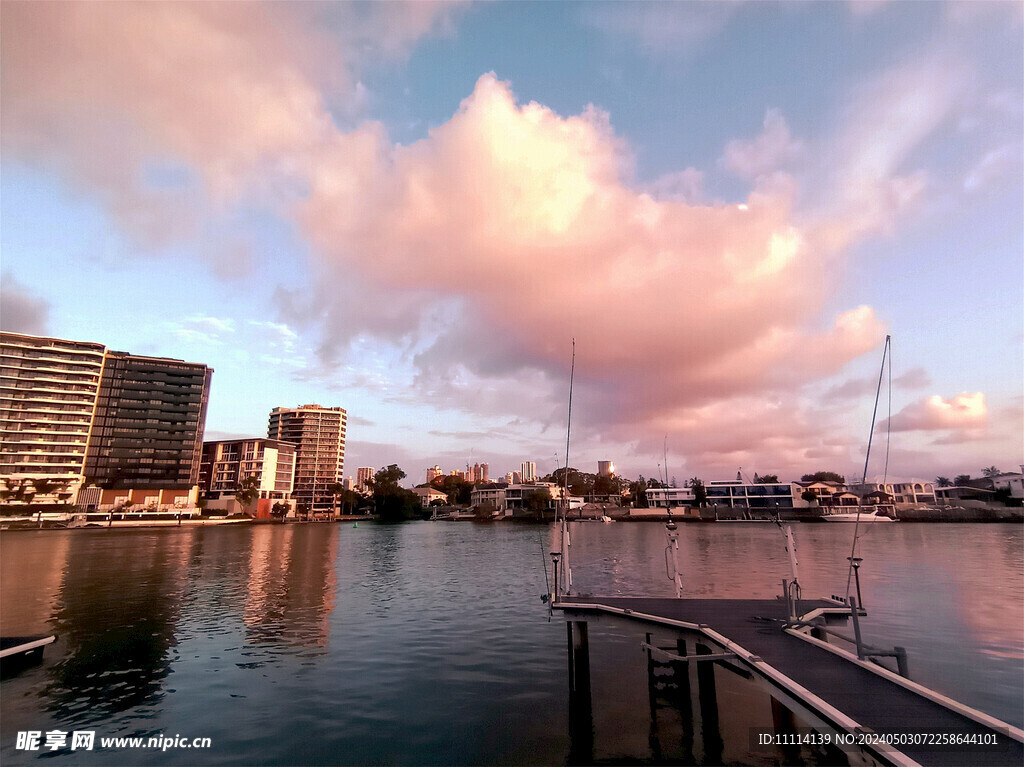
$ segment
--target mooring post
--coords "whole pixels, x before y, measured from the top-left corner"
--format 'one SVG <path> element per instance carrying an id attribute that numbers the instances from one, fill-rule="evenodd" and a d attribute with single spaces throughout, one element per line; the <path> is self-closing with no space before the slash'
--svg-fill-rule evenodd
<path id="1" fill-rule="evenodd" d="M 570 660 L 570 747 L 569 762 L 573 764 L 589 764 L 593 762 L 593 743 L 594 739 L 590 675 L 588 626 L 585 621 L 571 621 L 567 623 Z"/>
<path id="2" fill-rule="evenodd" d="M 720 733 L 714 661 L 706 661 L 697 663 L 698 692 L 702 723 L 702 734 L 704 749 L 704 762 L 712 764 L 721 763 L 724 744 Z M 699 642 L 696 646 L 696 655 L 702 655 L 712 654 L 711 649 Z"/>
<path id="3" fill-rule="evenodd" d="M 650 715 L 650 723 L 648 739 L 652 754 L 656 760 L 661 760 L 661 752 L 657 713 L 658 709 L 657 696 L 657 680 L 654 670 L 654 663 L 652 651 L 652 633 L 647 631 L 645 635 L 647 667 L 647 681 Z"/>
<path id="4" fill-rule="evenodd" d="M 796 734 L 796 728 L 795 717 L 792 711 L 773 696 L 770 697 L 773 726 L 773 733 L 778 736 L 792 736 Z M 783 764 L 791 764 L 800 763 L 800 756 L 801 746 L 792 738 L 781 737 L 779 748 L 784 758 Z"/>
<path id="5" fill-rule="evenodd" d="M 905 647 L 897 646 L 894 649 L 897 662 L 898 673 L 905 678 L 909 678 L 909 669 L 907 652 Z"/>
<path id="6" fill-rule="evenodd" d="M 859 620 L 859 613 L 857 599 L 851 596 L 850 601 L 851 614 L 854 630 L 857 653 L 859 661 L 865 658 Z"/>

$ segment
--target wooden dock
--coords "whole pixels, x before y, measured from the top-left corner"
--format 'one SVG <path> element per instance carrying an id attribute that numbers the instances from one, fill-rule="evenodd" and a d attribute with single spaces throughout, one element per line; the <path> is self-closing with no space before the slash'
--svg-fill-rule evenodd
<path id="1" fill-rule="evenodd" d="M 848 753 L 856 750 L 883 765 L 1024 765 L 1024 732 L 939 694 L 828 641 L 828 632 L 789 620 L 783 600 L 695 599 L 570 596 L 559 596 L 552 607 L 562 610 L 568 623 L 570 694 L 577 702 L 576 709 L 589 716 L 589 659 L 587 619 L 608 616 L 673 628 L 693 638 L 695 654 L 685 657 L 687 642 L 680 641 L 673 663 L 696 662 L 702 683 L 712 685 L 710 699 L 714 701 L 714 677 L 708 673 L 712 663 L 758 680 L 769 689 L 774 704 L 795 713 L 817 731 L 851 735 L 856 748 L 843 748 Z M 798 615 L 805 621 L 852 617 L 850 608 L 833 600 L 801 600 Z M 948 743 L 949 739 L 976 740 L 978 744 Z"/>

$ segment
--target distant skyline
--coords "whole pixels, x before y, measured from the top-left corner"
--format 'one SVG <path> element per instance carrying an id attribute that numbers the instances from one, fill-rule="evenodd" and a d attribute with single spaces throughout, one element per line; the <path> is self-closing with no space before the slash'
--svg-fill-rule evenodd
<path id="1" fill-rule="evenodd" d="M 534 460 L 541 476 L 564 464 L 571 339 L 577 341 L 570 463 L 585 472 L 610 459 L 620 476 L 728 479 L 741 470 L 788 479 L 822 469 L 860 478 L 884 337 L 893 334 L 892 422 L 884 389 L 869 476 L 882 474 L 886 427 L 892 428 L 889 477 L 928 479 L 1024 464 L 1024 6 L 1014 2 L 588 3 L 7 3 L 0 9 L 0 324 L 6 330 L 102 343 L 110 348 L 203 363 L 214 367 L 206 439 L 264 435 L 273 407 L 342 406 L 349 415 L 345 470 L 396 463 L 420 483 L 428 467 L 488 463 L 496 474 Z"/>

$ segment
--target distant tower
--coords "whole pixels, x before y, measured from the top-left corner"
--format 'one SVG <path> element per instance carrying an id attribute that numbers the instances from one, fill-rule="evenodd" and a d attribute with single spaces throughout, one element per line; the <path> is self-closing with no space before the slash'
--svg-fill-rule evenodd
<path id="1" fill-rule="evenodd" d="M 481 482 L 489 482 L 489 464 L 487 463 L 480 464 L 481 474 Z"/>
<path id="2" fill-rule="evenodd" d="M 521 469 L 521 482 L 531 482 L 536 481 L 537 476 L 536 473 L 536 464 L 532 461 L 522 462 Z"/>
<path id="3" fill-rule="evenodd" d="M 612 461 L 598 461 L 598 475 L 600 476 L 609 477 L 614 476 L 615 468 Z"/>
<path id="4" fill-rule="evenodd" d="M 342 481 L 347 420 L 347 412 L 341 407 L 327 408 L 312 404 L 293 409 L 287 408 L 275 408 L 269 415 L 268 438 L 294 443 L 297 448 L 297 455 L 293 496 L 299 504 L 306 504 L 312 512 L 329 512 L 333 510 L 334 494 L 327 488 Z"/>
<path id="5" fill-rule="evenodd" d="M 361 491 L 366 491 L 368 482 L 373 479 L 374 473 L 374 469 L 371 467 L 357 467 L 356 482 L 356 488 Z"/>
<path id="6" fill-rule="evenodd" d="M 432 468 L 428 468 L 426 472 L 426 481 L 429 485 L 432 481 L 439 476 L 443 476 L 443 473 L 439 466 L 440 465 L 435 464 Z"/>

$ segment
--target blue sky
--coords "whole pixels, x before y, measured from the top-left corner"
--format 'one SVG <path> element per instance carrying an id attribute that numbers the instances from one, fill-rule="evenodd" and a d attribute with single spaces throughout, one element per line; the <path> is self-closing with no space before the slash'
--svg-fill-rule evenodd
<path id="1" fill-rule="evenodd" d="M 577 338 L 572 463 L 588 471 L 610 458 L 627 477 L 658 475 L 668 445 L 668 476 L 713 479 L 770 471 L 788 479 L 819 469 L 860 473 L 884 334 L 894 336 L 890 476 L 929 478 L 1021 464 L 1024 290 L 1022 12 L 1016 3 L 868 3 L 78 4 L 12 2 L 3 7 L 0 208 L 4 329 L 103 342 L 112 348 L 204 362 L 215 368 L 206 435 L 261 435 L 271 408 L 312 402 L 346 407 L 351 418 L 346 470 L 397 462 L 417 481 L 434 462 L 449 470 L 486 460 L 497 475 L 533 459 L 544 472 L 563 460 L 570 347 Z"/>

